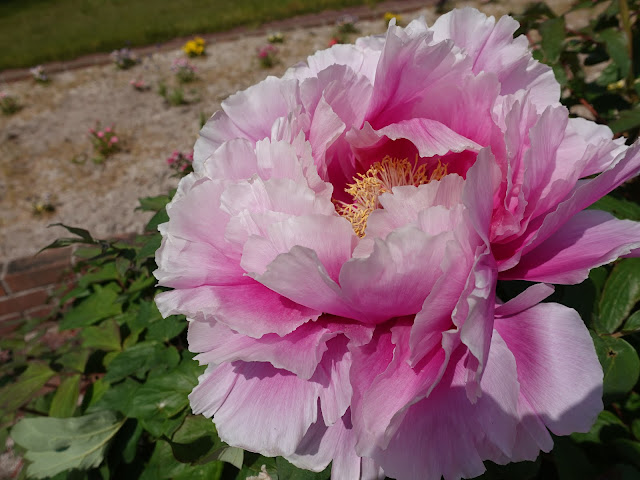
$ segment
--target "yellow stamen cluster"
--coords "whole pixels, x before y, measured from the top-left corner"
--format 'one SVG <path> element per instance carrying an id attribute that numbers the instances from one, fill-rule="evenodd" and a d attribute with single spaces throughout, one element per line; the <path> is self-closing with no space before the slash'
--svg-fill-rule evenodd
<path id="1" fill-rule="evenodd" d="M 418 166 L 418 156 L 414 164 L 405 159 L 393 158 L 387 155 L 382 160 L 372 165 L 365 174 L 359 174 L 352 184 L 348 184 L 345 192 L 352 196 L 353 200 L 350 204 L 340 201 L 336 201 L 336 207 L 339 214 L 350 221 L 356 234 L 362 238 L 365 234 L 368 217 L 374 210 L 380 208 L 378 197 L 384 193 L 391 192 L 393 187 L 412 185 L 416 187 L 434 180 L 439 180 L 447 174 L 447 166 L 439 163 L 431 174 L 427 174 L 427 164 Z"/>

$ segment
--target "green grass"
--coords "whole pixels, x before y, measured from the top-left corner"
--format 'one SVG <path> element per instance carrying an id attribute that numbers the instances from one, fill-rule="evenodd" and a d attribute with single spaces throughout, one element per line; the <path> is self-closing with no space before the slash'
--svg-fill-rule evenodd
<path id="1" fill-rule="evenodd" d="M 107 0 L 0 0 L 0 70 L 15 67 L 28 67 L 48 61 L 71 59 L 83 54 L 106 51 L 127 46 L 147 45 L 168 40 L 178 36 L 227 30 L 240 25 L 256 26 L 266 22 L 300 14 L 364 4 L 376 4 L 379 0 Z"/>

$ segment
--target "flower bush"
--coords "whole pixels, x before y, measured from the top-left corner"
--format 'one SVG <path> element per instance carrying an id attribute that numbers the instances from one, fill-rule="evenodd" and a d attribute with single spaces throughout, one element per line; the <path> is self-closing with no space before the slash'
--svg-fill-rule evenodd
<path id="1" fill-rule="evenodd" d="M 117 68 L 125 70 L 130 68 L 139 63 L 138 57 L 128 48 L 123 48 L 118 50 L 114 50 L 110 55 L 113 61 Z"/>
<path id="2" fill-rule="evenodd" d="M 171 69 L 174 73 L 177 79 L 181 83 L 188 83 L 194 81 L 197 77 L 196 72 L 197 68 L 187 60 L 182 58 L 177 58 L 172 63 Z"/>
<path id="3" fill-rule="evenodd" d="M 204 55 L 205 53 L 206 41 L 201 37 L 194 37 L 193 39 L 188 41 L 183 45 L 182 49 L 185 54 L 189 57 L 195 57 Z"/>
<path id="4" fill-rule="evenodd" d="M 34 67 L 29 70 L 31 74 L 33 79 L 38 83 L 44 84 L 49 82 L 49 78 L 46 74 L 42 65 L 39 65 Z"/>
<path id="5" fill-rule="evenodd" d="M 155 297 L 162 315 L 185 314 L 189 320 L 189 348 L 207 369 L 189 398 L 194 412 L 213 418 L 220 437 L 229 444 L 270 456 L 278 455 L 303 468 L 321 472 L 332 460 L 334 478 L 389 477 L 406 479 L 474 477 L 485 471 L 484 460 L 500 464 L 533 459 L 552 448 L 552 436 L 589 431 L 602 408 L 603 373 L 588 331 L 577 312 L 557 303 L 539 303 L 554 292 L 548 284 L 533 284 L 506 303 L 496 293 L 498 279 L 573 284 L 586 280 L 590 270 L 624 255 L 640 254 L 640 223 L 618 220 L 606 212 L 583 209 L 640 172 L 640 143 L 628 148 L 606 127 L 568 116 L 551 69 L 533 59 L 524 37 L 512 38 L 519 24 L 508 16 L 496 21 L 470 8 L 443 15 L 431 28 L 416 20 L 404 30 L 391 21 L 386 37 L 370 37 L 320 52 L 279 79 L 272 77 L 231 97 L 203 128 L 195 149 L 193 174 L 184 178 L 168 208 L 169 222 L 159 227 L 164 241 L 156 256 L 158 282 L 172 289 Z"/>
<path id="6" fill-rule="evenodd" d="M 96 156 L 93 160 L 97 163 L 104 161 L 109 156 L 120 150 L 120 141 L 114 130 L 113 125 L 101 129 L 100 123 L 97 123 L 95 128 L 89 128 L 89 134 Z"/>
<path id="7" fill-rule="evenodd" d="M 22 107 L 17 97 L 5 91 L 0 91 L 0 111 L 5 115 L 11 115 L 19 111 Z"/>
<path id="8" fill-rule="evenodd" d="M 260 64 L 263 68 L 270 68 L 274 66 L 277 61 L 278 48 L 271 44 L 268 44 L 264 46 L 257 49 L 257 57 Z"/>

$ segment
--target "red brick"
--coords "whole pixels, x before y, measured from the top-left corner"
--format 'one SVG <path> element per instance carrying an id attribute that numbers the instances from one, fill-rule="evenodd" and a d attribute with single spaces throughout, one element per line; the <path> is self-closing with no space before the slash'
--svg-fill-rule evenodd
<path id="1" fill-rule="evenodd" d="M 0 285 L 0 297 L 6 296 L 7 294 L 7 293 L 2 284 L 1 282 Z"/>
<path id="2" fill-rule="evenodd" d="M 0 336 L 4 336 L 9 334 L 16 330 L 21 326 L 24 321 L 20 313 L 15 313 L 7 315 L 0 317 Z"/>
<path id="3" fill-rule="evenodd" d="M 44 267 L 38 270 L 28 270 L 16 273 L 7 273 L 4 280 L 11 291 L 15 293 L 46 285 L 57 283 L 64 279 L 66 271 L 70 268 L 70 264 L 59 263 Z"/>
<path id="4" fill-rule="evenodd" d="M 7 299 L 0 301 L 0 317 L 13 313 L 22 313 L 29 309 L 40 306 L 45 305 L 49 295 L 45 289 L 41 289 L 32 292 L 7 298 Z"/>
<path id="5" fill-rule="evenodd" d="M 29 318 L 33 319 L 37 318 L 42 319 L 48 318 L 55 309 L 55 305 L 51 304 L 46 304 L 48 305 L 39 306 L 33 309 L 29 309 L 26 313 L 29 317 Z"/>
<path id="6" fill-rule="evenodd" d="M 65 272 L 70 268 L 71 262 L 71 248 L 63 248 L 65 249 L 45 251 L 38 255 L 14 260 L 7 266 L 7 270 L 5 274 L 4 281 L 10 291 L 16 293 L 25 290 L 58 282 L 62 279 Z"/>

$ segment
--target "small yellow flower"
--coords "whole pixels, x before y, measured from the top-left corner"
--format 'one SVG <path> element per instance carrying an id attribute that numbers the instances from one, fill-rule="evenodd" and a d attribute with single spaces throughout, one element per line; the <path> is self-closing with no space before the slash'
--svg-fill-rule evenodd
<path id="1" fill-rule="evenodd" d="M 386 12 L 384 15 L 384 19 L 386 24 L 388 25 L 393 18 L 395 18 L 398 25 L 402 24 L 402 20 L 403 20 L 401 15 L 395 14 L 390 12 Z"/>

